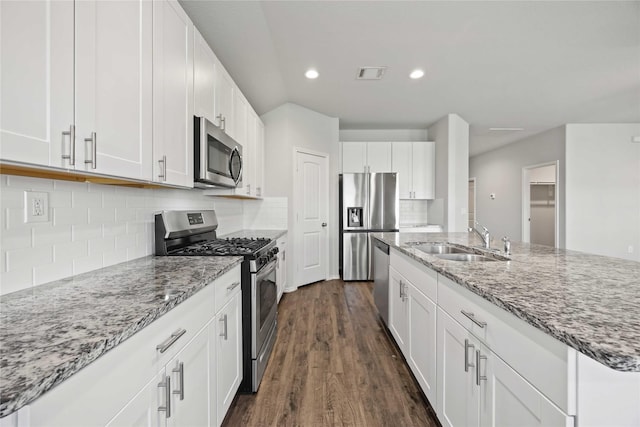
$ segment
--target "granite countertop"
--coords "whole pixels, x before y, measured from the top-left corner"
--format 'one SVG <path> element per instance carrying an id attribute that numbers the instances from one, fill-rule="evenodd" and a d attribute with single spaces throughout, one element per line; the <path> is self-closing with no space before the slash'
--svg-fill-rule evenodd
<path id="1" fill-rule="evenodd" d="M 287 233 L 287 230 L 253 230 L 245 229 L 236 232 L 220 236 L 217 237 L 222 238 L 267 238 L 275 240 Z"/>
<path id="2" fill-rule="evenodd" d="M 242 261 L 243 257 L 153 257 L 149 256 L 2 296 L 0 302 L 0 418 L 19 409 L 63 381 L 163 315 Z"/>
<path id="3" fill-rule="evenodd" d="M 640 263 L 632 261 L 554 248 L 540 245 L 512 242 L 510 261 L 494 262 L 460 262 L 443 260 L 415 249 L 415 244 L 427 242 L 447 242 L 469 246 L 481 246 L 481 240 L 473 233 L 379 233 L 373 236 L 398 249 L 403 253 L 452 280 L 485 299 L 502 308 L 580 352 L 605 365 L 619 371 L 640 372 Z"/>

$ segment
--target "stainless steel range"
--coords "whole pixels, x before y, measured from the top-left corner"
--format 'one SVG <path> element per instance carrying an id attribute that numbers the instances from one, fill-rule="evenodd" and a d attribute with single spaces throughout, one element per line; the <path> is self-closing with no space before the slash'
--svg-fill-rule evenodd
<path id="1" fill-rule="evenodd" d="M 242 392 L 257 392 L 277 335 L 277 293 L 275 272 L 277 249 L 275 241 L 264 238 L 244 238 L 222 239 L 217 238 L 216 231 L 218 224 L 215 210 L 203 210 L 201 211 L 164 211 L 155 215 L 155 234 L 156 256 L 245 256 L 242 265 L 242 279 L 241 284 L 242 296 L 243 366 L 244 375 L 240 388 Z"/>

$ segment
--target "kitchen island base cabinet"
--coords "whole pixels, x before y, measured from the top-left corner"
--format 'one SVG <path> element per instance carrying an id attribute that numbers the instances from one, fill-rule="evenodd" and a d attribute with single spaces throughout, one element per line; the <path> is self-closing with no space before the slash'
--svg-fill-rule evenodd
<path id="1" fill-rule="evenodd" d="M 572 427 L 574 418 L 565 414 L 538 391 L 443 310 L 438 309 L 438 416 L 443 426 L 477 426 L 488 427 L 511 426 L 559 426 Z"/>
<path id="2" fill-rule="evenodd" d="M 435 406 L 436 394 L 436 304 L 424 294 L 411 282 L 394 268 L 390 266 L 389 273 L 389 310 L 389 328 L 412 371 L 428 400 Z M 403 272 L 411 271 L 403 268 Z"/>

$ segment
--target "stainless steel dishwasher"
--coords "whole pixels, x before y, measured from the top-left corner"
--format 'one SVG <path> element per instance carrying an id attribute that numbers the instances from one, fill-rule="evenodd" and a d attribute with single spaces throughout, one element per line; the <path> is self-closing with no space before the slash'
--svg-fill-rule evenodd
<path id="1" fill-rule="evenodd" d="M 374 243 L 373 258 L 373 271 L 374 287 L 373 292 L 374 302 L 385 325 L 388 325 L 389 311 L 389 245 L 374 238 L 371 239 Z"/>

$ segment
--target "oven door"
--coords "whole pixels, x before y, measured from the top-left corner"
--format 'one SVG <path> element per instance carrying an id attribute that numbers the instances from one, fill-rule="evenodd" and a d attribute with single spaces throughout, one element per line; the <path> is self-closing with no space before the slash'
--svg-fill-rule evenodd
<path id="1" fill-rule="evenodd" d="M 252 281 L 251 289 L 252 295 L 252 359 L 256 359 L 267 338 L 276 320 L 277 312 L 277 292 L 275 270 L 277 260 L 274 259 L 259 271 L 251 275 Z"/>

